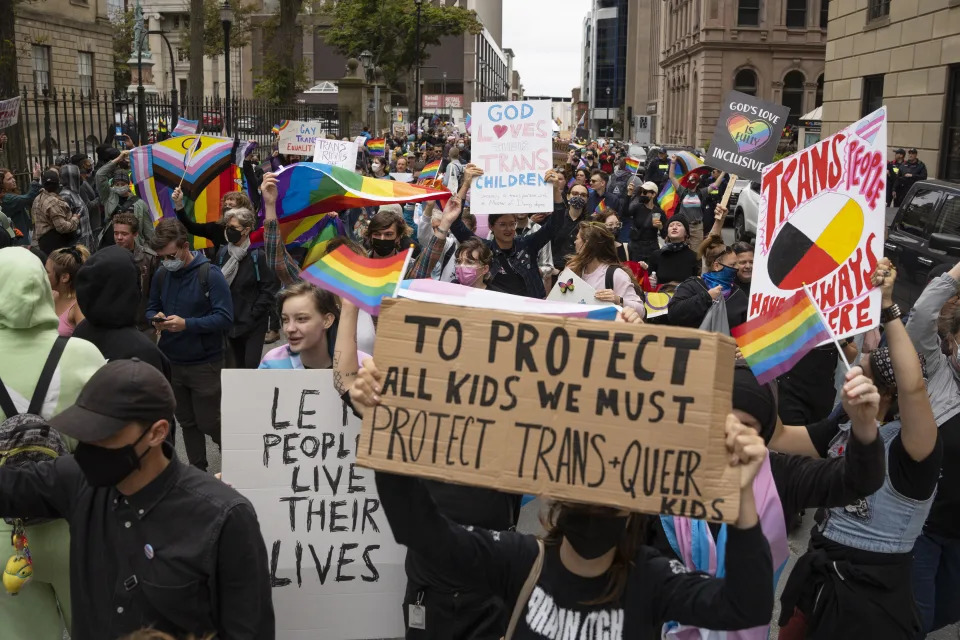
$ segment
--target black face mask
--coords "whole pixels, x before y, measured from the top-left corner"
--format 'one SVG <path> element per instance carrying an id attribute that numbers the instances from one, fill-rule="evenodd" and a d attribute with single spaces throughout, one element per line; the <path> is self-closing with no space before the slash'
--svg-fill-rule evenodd
<path id="1" fill-rule="evenodd" d="M 394 240 L 382 239 L 371 239 L 370 243 L 373 251 L 377 256 L 384 257 L 388 256 L 395 252 L 396 248 L 396 243 Z"/>
<path id="2" fill-rule="evenodd" d="M 89 484 L 94 487 L 106 487 L 115 486 L 140 467 L 140 460 L 149 450 L 138 456 L 134 447 L 150 430 L 146 429 L 135 442 L 116 449 L 110 449 L 82 442 L 78 444 L 74 452 L 74 458 Z"/>
<path id="3" fill-rule="evenodd" d="M 239 242 L 242 236 L 242 231 L 231 226 L 227 226 L 225 230 L 225 236 L 228 242 L 236 244 L 235 243 Z"/>
<path id="4" fill-rule="evenodd" d="M 638 198 L 639 202 L 645 204 L 649 203 L 650 199 L 650 195 L 640 195 L 642 196 L 638 196 Z"/>
<path id="5" fill-rule="evenodd" d="M 628 524 L 629 516 L 607 516 L 592 514 L 580 511 L 564 511 L 558 521 L 558 525 L 564 536 L 579 556 L 588 560 L 598 558 L 617 546 Z"/>

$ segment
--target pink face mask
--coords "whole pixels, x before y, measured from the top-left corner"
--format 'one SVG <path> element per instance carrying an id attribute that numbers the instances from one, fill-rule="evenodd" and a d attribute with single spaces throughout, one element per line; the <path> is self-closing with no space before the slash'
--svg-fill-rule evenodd
<path id="1" fill-rule="evenodd" d="M 468 286 L 473 286 L 479 276 L 479 269 L 477 266 L 457 265 L 455 268 L 455 274 L 458 281 L 461 285 Z"/>

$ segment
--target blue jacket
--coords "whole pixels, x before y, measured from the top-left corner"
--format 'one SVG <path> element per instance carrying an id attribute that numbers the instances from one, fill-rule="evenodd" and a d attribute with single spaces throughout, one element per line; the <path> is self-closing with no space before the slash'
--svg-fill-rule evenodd
<path id="1" fill-rule="evenodd" d="M 186 328 L 181 332 L 162 331 L 158 346 L 173 364 L 188 365 L 201 364 L 220 360 L 223 356 L 224 335 L 233 325 L 233 307 L 230 289 L 219 268 L 210 263 L 207 279 L 207 292 L 198 277 L 198 268 L 209 261 L 201 252 L 193 252 L 193 259 L 189 265 L 176 272 L 171 272 L 161 267 L 153 276 L 146 316 L 148 321 L 161 311 L 167 316 L 177 315 L 185 320 Z"/>

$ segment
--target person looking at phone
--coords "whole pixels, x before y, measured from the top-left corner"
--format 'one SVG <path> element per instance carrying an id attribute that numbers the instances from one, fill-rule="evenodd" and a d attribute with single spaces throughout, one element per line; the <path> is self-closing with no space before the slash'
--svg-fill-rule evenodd
<path id="1" fill-rule="evenodd" d="M 202 253 L 190 251 L 186 229 L 177 219 L 167 218 L 158 223 L 152 246 L 163 266 L 153 276 L 146 316 L 156 327 L 160 335 L 158 346 L 171 362 L 172 384 L 176 400 L 176 418 L 182 429 L 185 447 L 190 464 L 203 470 L 207 468 L 205 435 L 220 445 L 220 377 L 224 356 L 224 334 L 232 327 L 234 311 L 230 289 L 219 267 L 212 265 Z"/>

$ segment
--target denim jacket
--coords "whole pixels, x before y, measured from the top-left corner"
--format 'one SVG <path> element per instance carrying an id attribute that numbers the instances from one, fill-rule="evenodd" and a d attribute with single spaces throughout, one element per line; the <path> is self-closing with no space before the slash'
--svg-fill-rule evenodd
<path id="1" fill-rule="evenodd" d="M 542 248 L 550 242 L 560 227 L 560 223 L 566 214 L 564 204 L 560 202 L 554 204 L 553 212 L 538 230 L 522 236 L 517 235 L 514 239 L 515 250 L 507 259 L 507 263 L 523 278 L 529 298 L 545 298 L 546 294 L 538 263 L 538 254 Z M 458 242 L 463 242 L 474 235 L 459 218 L 451 229 Z M 490 248 L 494 255 L 494 261 L 500 261 L 505 253 L 497 244 L 494 239 L 482 239 Z"/>

